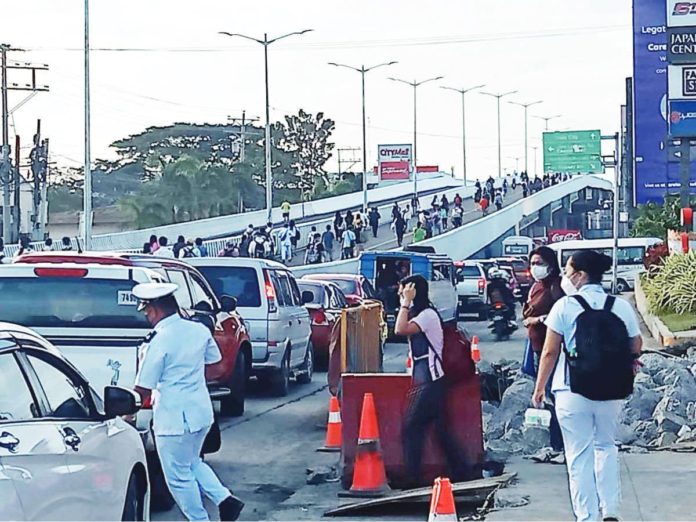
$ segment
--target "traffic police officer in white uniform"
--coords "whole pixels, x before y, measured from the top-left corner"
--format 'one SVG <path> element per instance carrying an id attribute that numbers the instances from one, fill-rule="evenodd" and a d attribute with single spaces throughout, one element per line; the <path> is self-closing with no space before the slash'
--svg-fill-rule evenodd
<path id="1" fill-rule="evenodd" d="M 157 449 L 167 484 L 180 509 L 188 520 L 208 520 L 208 514 L 203 505 L 201 492 L 219 506 L 221 520 L 237 520 L 244 504 L 223 485 L 213 471 L 200 457 L 205 438 L 214 421 L 212 405 L 205 382 L 205 365 L 221 361 L 220 352 L 208 329 L 202 324 L 181 318 L 174 294 L 178 286 L 170 283 L 145 283 L 134 286 L 133 293 L 140 301 L 139 310 L 143 311 L 154 329 L 141 349 L 139 369 L 135 388 L 145 401 L 151 397 L 153 404 L 153 427 Z"/>

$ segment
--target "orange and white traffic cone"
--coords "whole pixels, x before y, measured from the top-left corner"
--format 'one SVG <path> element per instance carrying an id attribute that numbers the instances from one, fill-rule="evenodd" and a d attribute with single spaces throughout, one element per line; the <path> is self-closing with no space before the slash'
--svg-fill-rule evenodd
<path id="1" fill-rule="evenodd" d="M 390 490 L 386 480 L 386 474 L 381 451 L 377 418 L 373 393 L 364 393 L 357 449 L 353 475 L 353 480 L 349 496 L 376 497 L 382 496 Z"/>
<path id="2" fill-rule="evenodd" d="M 326 436 L 324 446 L 318 449 L 317 451 L 326 452 L 340 452 L 342 447 L 342 423 L 339 403 L 337 397 L 331 395 L 329 406 L 329 415 Z"/>
<path id="3" fill-rule="evenodd" d="M 428 522 L 442 521 L 451 522 L 455 522 L 459 519 L 457 517 L 452 486 L 448 478 L 437 477 L 434 483 L 430 506 Z"/>
<path id="4" fill-rule="evenodd" d="M 408 375 L 412 375 L 413 369 L 413 361 L 411 356 L 409 352 L 409 354 L 406 360 L 406 372 Z"/>
<path id="5" fill-rule="evenodd" d="M 478 336 L 474 335 L 471 341 L 471 357 L 474 362 L 477 363 L 481 361 L 481 356 L 479 348 L 479 340 Z"/>

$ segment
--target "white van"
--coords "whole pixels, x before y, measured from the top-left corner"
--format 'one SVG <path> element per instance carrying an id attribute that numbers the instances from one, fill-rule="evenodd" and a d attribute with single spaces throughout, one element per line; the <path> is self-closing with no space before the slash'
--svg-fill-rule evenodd
<path id="1" fill-rule="evenodd" d="M 503 239 L 502 244 L 502 257 L 521 257 L 528 261 L 531 252 L 535 247 L 533 239 L 527 236 L 510 236 Z"/>
<path id="2" fill-rule="evenodd" d="M 645 270 L 643 262 L 648 248 L 664 241 L 658 238 L 619 238 L 618 243 L 617 278 L 617 292 L 623 292 L 634 288 L 635 278 Z M 614 239 L 600 239 L 598 240 L 587 240 L 567 241 L 551 244 L 550 248 L 557 252 L 559 263 L 563 268 L 573 253 L 584 250 L 594 250 L 613 258 Z M 604 275 L 602 283 L 605 288 L 610 289 L 613 277 L 612 270 Z"/>
<path id="3" fill-rule="evenodd" d="M 276 262 L 262 259 L 220 257 L 216 258 L 191 258 L 186 260 L 204 275 L 218 297 L 228 295 L 237 298 L 237 309 L 244 320 L 252 346 L 252 374 L 267 382 L 274 394 L 281 396 L 288 395 L 290 375 L 294 375 L 299 383 L 311 382 L 314 367 L 313 350 L 310 340 L 311 328 L 310 314 L 302 301 L 302 296 L 295 279 L 286 266 Z"/>

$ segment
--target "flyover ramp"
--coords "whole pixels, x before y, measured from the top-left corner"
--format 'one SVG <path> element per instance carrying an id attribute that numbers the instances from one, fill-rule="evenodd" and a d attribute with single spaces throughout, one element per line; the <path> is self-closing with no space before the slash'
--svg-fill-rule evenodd
<path id="1" fill-rule="evenodd" d="M 522 219 L 563 198 L 586 188 L 606 190 L 613 190 L 613 183 L 609 177 L 600 175 L 579 175 L 567 181 L 542 190 L 530 196 L 512 203 L 498 211 L 432 238 L 419 243 L 419 245 L 435 247 L 436 252 L 446 254 L 455 260 L 467 259 L 515 227 Z M 297 277 L 313 273 L 341 273 L 358 274 L 358 258 L 348 260 L 337 261 L 321 264 L 290 267 Z"/>

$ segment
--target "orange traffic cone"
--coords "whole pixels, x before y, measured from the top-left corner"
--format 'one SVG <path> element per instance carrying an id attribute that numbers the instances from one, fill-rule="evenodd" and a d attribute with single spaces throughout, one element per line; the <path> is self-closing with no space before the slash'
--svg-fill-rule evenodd
<path id="1" fill-rule="evenodd" d="M 365 393 L 363 401 L 355 464 L 352 484 L 350 491 L 350 496 L 376 497 L 381 496 L 390 490 L 386 482 L 386 474 L 381 452 L 377 419 L 373 393 Z"/>
<path id="2" fill-rule="evenodd" d="M 413 367 L 413 363 L 411 355 L 410 356 L 410 352 L 408 356 L 407 355 L 406 366 L 406 372 L 408 375 L 412 375 Z"/>
<path id="3" fill-rule="evenodd" d="M 472 360 L 476 363 L 480 362 L 481 358 L 481 356 L 479 348 L 479 340 L 478 336 L 474 335 L 473 337 L 472 335 L 471 346 L 471 354 Z"/>
<path id="4" fill-rule="evenodd" d="M 457 517 L 452 486 L 448 478 L 439 477 L 435 479 L 431 500 L 428 522 L 443 521 L 450 521 L 455 522 L 459 519 Z"/>
<path id="5" fill-rule="evenodd" d="M 342 445 L 342 424 L 339 403 L 337 397 L 331 395 L 329 406 L 329 416 L 327 426 L 327 431 L 324 446 L 318 449 L 317 451 L 328 452 L 340 452 Z"/>

